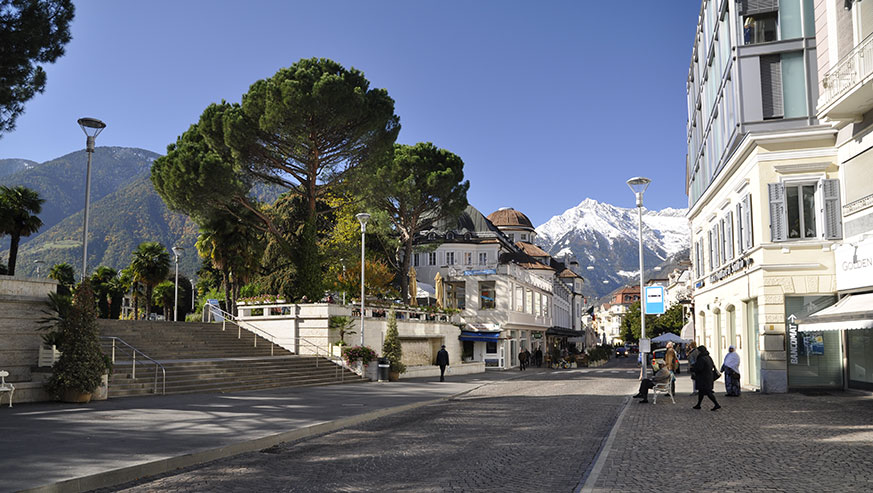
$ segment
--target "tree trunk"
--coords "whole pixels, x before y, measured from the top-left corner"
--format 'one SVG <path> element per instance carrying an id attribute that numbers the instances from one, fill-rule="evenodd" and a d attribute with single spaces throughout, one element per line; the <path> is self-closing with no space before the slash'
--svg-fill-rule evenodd
<path id="1" fill-rule="evenodd" d="M 147 284 L 146 289 L 146 314 L 145 312 L 146 319 L 149 319 L 152 311 L 152 307 L 151 302 L 153 294 L 153 286 Z"/>
<path id="2" fill-rule="evenodd" d="M 134 281 L 132 290 L 134 301 L 134 320 L 139 320 L 139 293 L 138 284 Z"/>
<path id="3" fill-rule="evenodd" d="M 415 293 L 408 293 L 409 289 L 409 280 L 408 276 L 410 268 L 413 246 L 413 239 L 411 236 L 404 242 L 404 254 L 401 264 L 401 272 L 400 276 L 401 286 L 401 290 L 403 294 L 403 298 L 407 304 L 411 301 L 411 298 L 415 297 Z"/>
<path id="4" fill-rule="evenodd" d="M 13 276 L 15 272 L 15 270 L 20 240 L 20 234 L 12 234 L 11 237 L 10 248 L 8 260 L 8 275 Z"/>
<path id="5" fill-rule="evenodd" d="M 230 292 L 230 280 L 228 272 L 226 268 L 222 270 L 222 278 L 224 286 L 225 302 L 225 308 L 227 312 L 235 315 L 234 307 L 231 305 L 232 299 Z"/>

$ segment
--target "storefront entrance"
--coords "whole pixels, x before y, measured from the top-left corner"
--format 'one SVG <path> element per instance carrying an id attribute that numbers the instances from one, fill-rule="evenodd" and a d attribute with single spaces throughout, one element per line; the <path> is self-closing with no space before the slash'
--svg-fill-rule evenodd
<path id="1" fill-rule="evenodd" d="M 836 301 L 836 296 L 785 296 L 785 315 L 787 323 L 787 351 L 788 383 L 789 389 L 820 388 L 838 389 L 843 387 L 842 359 L 843 355 L 840 331 L 800 332 L 797 324 L 791 320 L 802 319 L 831 305 Z"/>
<path id="2" fill-rule="evenodd" d="M 873 329 L 846 330 L 847 365 L 848 383 L 850 388 L 854 388 L 866 390 L 873 390 Z"/>

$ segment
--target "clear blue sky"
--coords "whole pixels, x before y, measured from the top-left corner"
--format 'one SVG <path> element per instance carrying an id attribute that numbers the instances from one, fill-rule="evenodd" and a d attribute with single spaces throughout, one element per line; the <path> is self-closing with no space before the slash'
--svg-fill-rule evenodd
<path id="1" fill-rule="evenodd" d="M 561 1 L 380 1 L 139 1 L 91 0 L 76 2 L 76 15 L 65 57 L 49 67 L 46 91 L 29 102 L 14 131 L 0 137 L 0 158 L 24 158 L 42 162 L 84 148 L 85 138 L 75 121 L 82 116 L 95 116 L 108 124 L 96 144 L 139 147 L 160 153 L 201 114 L 206 105 L 223 99 L 236 103 L 251 84 L 302 58 L 326 57 L 363 71 L 371 84 L 388 90 L 402 123 L 399 143 L 430 141 L 461 156 L 471 185 L 469 201 L 486 215 L 504 205 L 523 211 L 537 225 L 588 198 L 632 208 L 635 201 L 624 181 L 640 174 L 654 179 L 644 199 L 647 208 L 685 207 L 684 180 L 686 103 L 685 84 L 700 0 L 600 2 L 589 0 Z"/>

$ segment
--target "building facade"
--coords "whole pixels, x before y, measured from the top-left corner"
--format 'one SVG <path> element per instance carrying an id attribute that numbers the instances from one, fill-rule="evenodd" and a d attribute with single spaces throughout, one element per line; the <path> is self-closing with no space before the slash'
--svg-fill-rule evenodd
<path id="1" fill-rule="evenodd" d="M 578 337 L 583 338 L 581 315 L 574 317 L 577 305 L 581 311 L 581 277 L 566 265 L 554 259 L 533 244 L 536 234 L 530 222 L 522 213 L 509 209 L 498 210 L 487 218 L 470 205 L 460 216 L 436 225 L 416 238 L 412 262 L 420 281 L 429 283 L 439 275 L 446 288 L 446 304 L 459 310 L 465 327 L 460 336 L 463 345 L 462 358 L 466 361 L 484 361 L 488 368 L 510 368 L 518 365 L 518 353 L 526 349 L 533 352 L 538 348 L 545 352 L 549 351 L 547 332 L 556 328 L 577 331 Z"/>
<path id="2" fill-rule="evenodd" d="M 816 18 L 813 0 L 703 0 L 687 83 L 688 107 L 686 181 L 692 237 L 692 277 L 696 341 L 706 345 L 719 363 L 732 344 L 742 357 L 742 384 L 768 392 L 785 392 L 790 388 L 841 387 L 841 378 L 824 360 L 834 358 L 839 346 L 828 340 L 829 353 L 806 367 L 791 364 L 798 341 L 789 333 L 788 322 L 815 312 L 835 302 L 835 270 L 833 252 L 842 236 L 841 214 L 842 190 L 835 143 L 836 129 L 819 121 L 815 104 L 818 98 L 818 52 L 816 42 Z"/>
<path id="3" fill-rule="evenodd" d="M 821 362 L 833 373 L 841 372 L 845 387 L 873 390 L 873 131 L 873 18 L 873 2 L 853 0 L 820 0 L 815 3 L 819 88 L 817 115 L 820 120 L 831 125 L 836 132 L 836 161 L 839 167 L 839 191 L 844 203 L 840 210 L 844 237 L 834 252 L 836 287 L 839 303 L 788 327 L 798 345 L 789 356 L 789 367 L 796 365 L 804 369 L 808 360 L 826 360 Z M 841 349 L 836 354 L 829 351 L 828 343 Z"/>

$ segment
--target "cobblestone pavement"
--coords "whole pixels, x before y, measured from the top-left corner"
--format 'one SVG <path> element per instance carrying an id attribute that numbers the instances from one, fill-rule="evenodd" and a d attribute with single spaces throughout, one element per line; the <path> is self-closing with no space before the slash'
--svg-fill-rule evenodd
<path id="1" fill-rule="evenodd" d="M 448 401 L 383 418 L 332 433 L 218 461 L 133 485 L 123 485 L 119 491 L 135 492 L 150 491 L 301 491 L 574 491 L 579 487 L 629 395 L 637 386 L 636 371 L 606 368 L 531 373 L 519 379 L 494 383 Z"/>
<path id="2" fill-rule="evenodd" d="M 723 381 L 717 382 L 716 396 L 722 409 L 710 413 L 711 403 L 705 398 L 702 410 L 692 410 L 697 398 L 688 397 L 690 381 L 683 375 L 677 388 L 676 404 L 660 397 L 657 406 L 629 403 L 593 491 L 797 491 L 828 492 L 873 491 L 873 396 L 865 393 L 820 392 L 767 395 L 749 392 L 733 398 L 723 396 Z"/>

